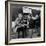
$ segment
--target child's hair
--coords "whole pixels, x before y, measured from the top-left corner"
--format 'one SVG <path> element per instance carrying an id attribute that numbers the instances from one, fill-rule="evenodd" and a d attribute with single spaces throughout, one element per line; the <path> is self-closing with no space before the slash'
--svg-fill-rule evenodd
<path id="1" fill-rule="evenodd" d="M 40 10 L 38 10 L 32 9 L 32 15 L 35 17 L 37 14 L 39 17 L 40 14 Z"/>
<path id="2" fill-rule="evenodd" d="M 18 11 L 18 13 L 24 14 L 23 13 L 23 11 L 21 7 Z"/>

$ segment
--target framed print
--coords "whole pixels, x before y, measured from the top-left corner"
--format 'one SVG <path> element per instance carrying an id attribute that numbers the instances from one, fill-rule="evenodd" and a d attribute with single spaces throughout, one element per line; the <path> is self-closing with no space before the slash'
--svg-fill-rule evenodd
<path id="1" fill-rule="evenodd" d="M 45 3 L 43 2 L 33 2 L 19 1 L 6 1 L 5 6 L 6 6 L 5 9 L 5 19 L 6 17 L 5 22 L 5 30 L 6 28 L 5 33 L 5 42 L 7 45 L 10 44 L 20 44 L 33 43 L 40 43 L 45 42 Z"/>

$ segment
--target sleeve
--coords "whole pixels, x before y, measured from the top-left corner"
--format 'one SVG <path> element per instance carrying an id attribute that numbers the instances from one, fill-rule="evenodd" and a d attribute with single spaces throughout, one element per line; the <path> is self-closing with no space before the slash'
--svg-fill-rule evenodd
<path id="1" fill-rule="evenodd" d="M 15 21 L 15 25 L 18 24 L 18 17 Z"/>

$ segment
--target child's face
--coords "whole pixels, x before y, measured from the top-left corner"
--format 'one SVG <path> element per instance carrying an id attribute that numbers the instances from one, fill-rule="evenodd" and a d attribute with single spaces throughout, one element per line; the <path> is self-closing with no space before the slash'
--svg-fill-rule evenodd
<path id="1" fill-rule="evenodd" d="M 18 16 L 20 18 L 22 18 L 22 14 L 20 12 Z"/>

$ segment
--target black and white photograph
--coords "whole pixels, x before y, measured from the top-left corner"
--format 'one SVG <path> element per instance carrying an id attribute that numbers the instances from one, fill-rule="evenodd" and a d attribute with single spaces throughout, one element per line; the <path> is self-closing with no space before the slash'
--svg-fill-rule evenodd
<path id="1" fill-rule="evenodd" d="M 13 9 L 13 11 L 11 8 L 12 12 L 11 10 L 12 14 L 11 12 L 12 16 L 12 28 L 11 35 L 11 39 L 20 38 L 27 38 L 40 37 L 40 10 L 39 9 L 37 10 L 38 9 L 33 9 L 29 6 L 23 6 L 19 5 L 21 6 L 16 5 Z"/>
<path id="2" fill-rule="evenodd" d="M 24 43 L 29 42 L 37 42 L 44 41 L 44 2 L 43 4 L 41 3 L 31 3 L 27 2 L 29 3 L 25 2 L 8 2 L 8 32 L 7 30 L 8 34 L 7 32 L 8 36 L 7 38 L 9 43 L 23 43 L 26 42 Z"/>

